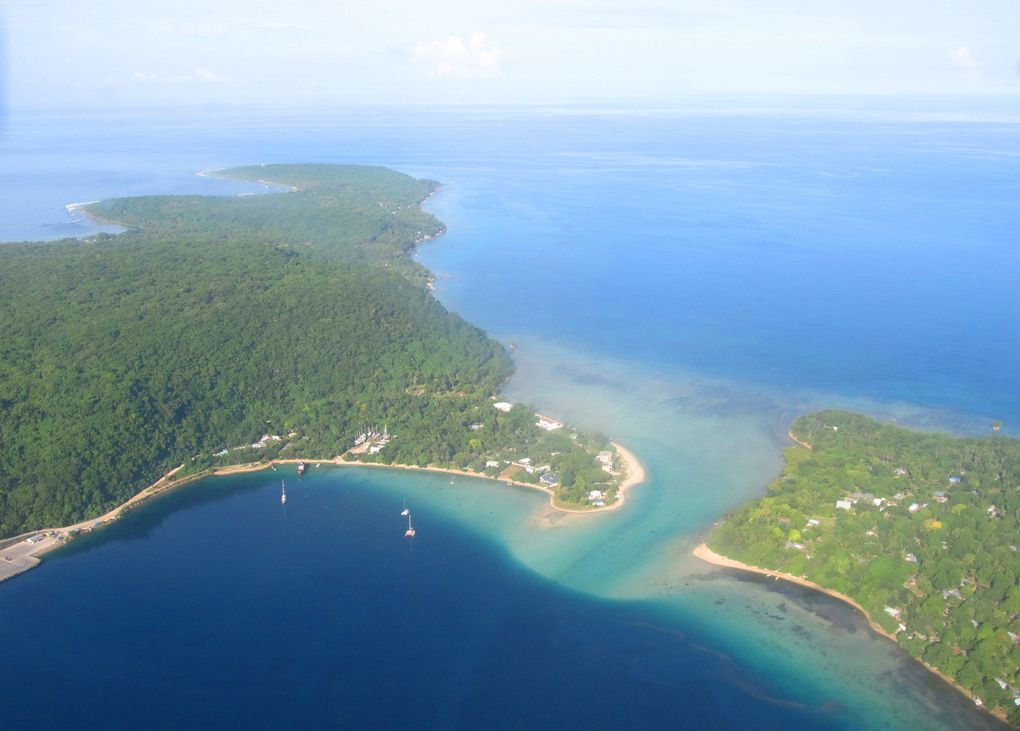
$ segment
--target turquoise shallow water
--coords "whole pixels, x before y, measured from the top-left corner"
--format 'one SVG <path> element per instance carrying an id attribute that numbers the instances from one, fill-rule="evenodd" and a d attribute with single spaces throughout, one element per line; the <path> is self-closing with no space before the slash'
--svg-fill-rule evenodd
<path id="1" fill-rule="evenodd" d="M 1018 140 L 1014 125 L 804 117 L 557 115 L 514 112 L 195 118 L 171 128 L 141 116 L 14 125 L 3 156 L 5 177 L 24 204 L 0 211 L 0 239 L 69 231 L 63 204 L 118 194 L 213 191 L 194 171 L 240 163 L 302 160 L 381 163 L 443 181 L 446 189 L 428 204 L 450 231 L 419 254 L 439 276 L 437 297 L 515 348 L 517 372 L 506 394 L 625 443 L 639 455 L 650 475 L 620 512 L 583 518 L 550 513 L 540 495 L 477 481 L 392 473 L 316 472 L 280 522 L 273 475 L 204 482 L 2 588 L 5 640 L 15 664 L 42 672 L 67 654 L 59 638 L 96 635 L 59 682 L 39 692 L 9 674 L 5 701 L 29 718 L 56 693 L 111 700 L 114 691 L 80 678 L 105 663 L 116 687 L 132 662 L 145 662 L 183 686 L 174 703 L 195 718 L 236 723 L 230 704 L 255 703 L 268 728 L 285 717 L 315 726 L 413 723 L 462 728 L 617 727 L 626 722 L 654 727 L 983 728 L 995 725 L 839 604 L 808 592 L 710 569 L 688 553 L 725 511 L 760 493 L 780 468 L 787 421 L 797 413 L 824 406 L 855 408 L 920 427 L 982 433 L 994 418 L 1017 424 L 1020 341 L 1007 325 L 1020 304 L 1014 282 Z M 421 542 L 389 544 L 389 512 L 404 495 L 422 512 Z M 111 726 L 168 712 L 144 674 L 128 685 L 141 699 Z M 182 680 L 196 664 L 231 677 L 218 696 Z M 151 640 L 138 612 L 171 622 L 170 637 L 187 651 Z M 276 686 L 287 690 L 275 711 L 263 695 Z M 92 609 L 75 621 L 75 596 Z M 130 639 L 103 656 L 115 634 Z M 626 701 L 633 707 L 626 717 L 609 710 Z"/>

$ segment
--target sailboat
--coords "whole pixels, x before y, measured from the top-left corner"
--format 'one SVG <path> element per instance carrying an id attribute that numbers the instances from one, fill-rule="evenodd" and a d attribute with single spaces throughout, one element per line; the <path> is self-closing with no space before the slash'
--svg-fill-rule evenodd
<path id="1" fill-rule="evenodd" d="M 281 480 L 281 504 L 285 504 L 287 500 L 285 485 L 285 481 Z"/>
<path id="2" fill-rule="evenodd" d="M 410 514 L 408 512 L 408 528 L 405 533 L 405 537 L 409 538 L 413 538 L 415 535 L 415 531 L 412 525 L 411 520 Z"/>
<path id="3" fill-rule="evenodd" d="M 409 515 L 409 510 L 407 506 L 406 505 L 406 499 L 404 499 L 403 508 L 403 509 L 400 514 L 403 517 L 408 517 Z"/>

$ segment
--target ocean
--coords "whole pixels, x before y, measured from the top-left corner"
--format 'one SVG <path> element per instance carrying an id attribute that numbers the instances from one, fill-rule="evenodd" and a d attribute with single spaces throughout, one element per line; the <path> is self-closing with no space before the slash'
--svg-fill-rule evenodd
<path id="1" fill-rule="evenodd" d="M 479 480 L 322 467 L 301 479 L 283 471 L 201 481 L 50 557 L 42 566 L 0 586 L 0 727 L 150 728 L 301 725 L 312 728 L 732 728 L 933 729 L 998 728 L 996 723 L 869 628 L 853 610 L 816 593 L 705 566 L 688 554 L 727 510 L 759 495 L 779 470 L 787 423 L 797 414 L 823 407 L 850 408 L 919 428 L 981 435 L 998 419 L 1009 434 L 1020 421 L 1020 340 L 1009 322 L 1020 309 L 1017 193 L 1020 186 L 1020 111 L 994 106 L 978 115 L 945 114 L 936 102 L 927 113 L 901 108 L 595 110 L 565 109 L 350 110 L 294 113 L 203 111 L 182 118 L 153 112 L 13 115 L 0 146 L 0 241 L 52 239 L 96 230 L 64 206 L 114 196 L 159 193 L 243 194 L 257 188 L 195 176 L 202 170 L 257 162 L 377 163 L 444 183 L 427 207 L 449 226 L 446 236 L 419 249 L 418 258 L 438 275 L 437 298 L 514 349 L 517 370 L 505 393 L 580 426 L 604 432 L 635 451 L 650 476 L 620 511 L 591 517 L 552 513 L 540 495 Z M 405 541 L 398 513 L 404 498 L 414 507 L 418 537 Z M 278 477 L 298 485 L 280 507 Z"/>

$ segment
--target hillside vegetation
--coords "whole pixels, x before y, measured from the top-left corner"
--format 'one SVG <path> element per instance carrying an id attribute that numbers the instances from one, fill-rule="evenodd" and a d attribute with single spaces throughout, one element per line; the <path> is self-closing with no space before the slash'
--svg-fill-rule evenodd
<path id="1" fill-rule="evenodd" d="M 850 413 L 829 411 L 796 419 L 790 434 L 813 448 L 790 447 L 783 475 L 769 486 L 768 494 L 730 514 L 708 542 L 713 550 L 752 565 L 798 575 L 854 598 L 914 656 L 956 680 L 989 707 L 1007 715 L 1014 725 L 1020 725 L 1020 709 L 1014 703 L 1020 678 L 1020 441 L 995 435 L 979 439 L 909 431 Z"/>
<path id="2" fill-rule="evenodd" d="M 442 233 L 443 225 L 419 207 L 438 184 L 379 168 L 301 165 L 242 168 L 222 172 L 226 176 L 285 184 L 295 192 L 235 197 L 149 197 L 114 200 L 92 205 L 90 213 L 129 226 L 124 234 L 58 242 L 0 246 L 0 537 L 101 515 L 181 462 L 192 472 L 212 465 L 282 456 L 326 458 L 346 452 L 358 434 L 377 426 L 397 436 L 374 460 L 480 468 L 496 453 L 507 459 L 560 451 L 556 458 L 586 462 L 582 474 L 601 475 L 583 444 L 601 444 L 603 439 L 581 434 L 554 449 L 551 435 L 533 425 L 533 415 L 520 407 L 507 415 L 492 408 L 494 394 L 511 372 L 511 360 L 500 345 L 438 303 L 427 291 L 428 272 L 407 255 L 416 243 Z M 251 448 L 266 434 L 282 437 Z"/>

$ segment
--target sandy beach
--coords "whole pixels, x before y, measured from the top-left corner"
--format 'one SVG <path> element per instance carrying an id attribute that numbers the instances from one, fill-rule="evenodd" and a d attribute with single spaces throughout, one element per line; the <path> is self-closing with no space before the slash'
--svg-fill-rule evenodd
<path id="1" fill-rule="evenodd" d="M 778 579 L 804 586 L 838 599 L 852 606 L 861 612 L 865 617 L 874 631 L 894 641 L 895 636 L 873 621 L 869 613 L 858 603 L 849 596 L 824 587 L 804 578 L 785 573 L 753 566 L 718 554 L 711 550 L 706 544 L 702 543 L 693 550 L 691 554 L 704 561 L 717 566 L 751 572 Z"/>
<path id="2" fill-rule="evenodd" d="M 896 643 L 896 636 L 877 624 L 863 606 L 847 595 L 824 587 L 804 578 L 747 564 L 721 555 L 711 550 L 704 542 L 691 551 L 694 556 L 712 565 L 755 573 L 807 587 L 849 604 L 863 614 L 872 630 Z M 961 686 L 952 678 L 917 658 L 912 658 L 971 700 L 975 699 L 973 694 Z M 1001 718 L 1000 714 L 991 714 Z"/>
<path id="3" fill-rule="evenodd" d="M 805 448 L 809 450 L 813 450 L 813 446 L 810 444 L 795 437 L 792 431 L 788 431 L 787 436 L 794 442 L 798 445 Z"/>
<path id="4" fill-rule="evenodd" d="M 117 520 L 125 513 L 147 500 L 170 490 L 206 477 L 257 472 L 273 468 L 276 464 L 327 464 L 331 466 L 363 467 L 441 473 L 490 480 L 541 491 L 549 495 L 549 505 L 554 511 L 578 514 L 589 514 L 613 510 L 622 506 L 627 490 L 645 479 L 645 471 L 633 453 L 618 444 L 613 443 L 622 461 L 626 476 L 620 486 L 617 501 L 604 507 L 587 509 L 562 507 L 556 504 L 554 492 L 549 488 L 519 481 L 495 478 L 469 471 L 435 467 L 425 467 L 345 460 L 338 457 L 330 459 L 291 458 L 232 465 L 206 470 L 174 481 L 173 476 L 183 468 L 183 464 L 163 475 L 160 479 L 103 515 L 58 528 L 47 528 L 23 534 L 20 541 L 8 539 L 8 545 L 0 554 L 0 582 L 38 565 L 43 555 L 63 545 L 80 532 L 89 532 Z"/>

